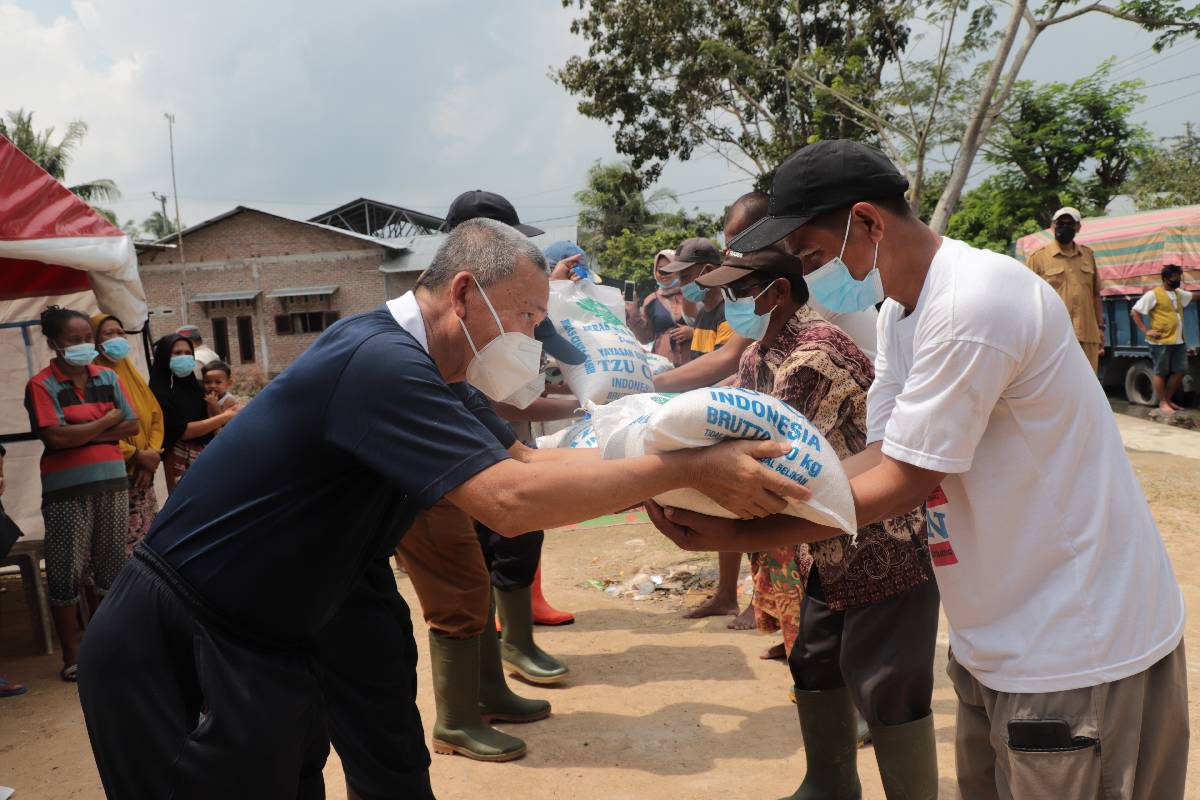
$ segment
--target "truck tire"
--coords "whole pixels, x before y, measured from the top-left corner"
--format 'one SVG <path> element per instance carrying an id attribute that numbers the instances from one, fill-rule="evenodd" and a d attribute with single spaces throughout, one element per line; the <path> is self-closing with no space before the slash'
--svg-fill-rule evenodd
<path id="1" fill-rule="evenodd" d="M 1124 384 L 1126 400 L 1132 404 L 1148 406 L 1154 406 L 1158 405 L 1158 399 L 1152 383 L 1153 371 L 1151 363 L 1147 360 L 1137 360 L 1126 371 Z"/>

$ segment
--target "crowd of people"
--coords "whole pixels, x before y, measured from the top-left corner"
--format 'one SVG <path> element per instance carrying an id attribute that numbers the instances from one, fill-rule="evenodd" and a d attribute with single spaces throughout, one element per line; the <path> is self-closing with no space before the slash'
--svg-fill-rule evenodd
<path id="1" fill-rule="evenodd" d="M 147 382 L 136 369 L 120 319 L 50 307 L 41 322 L 55 359 L 28 382 L 25 404 L 46 451 L 41 462 L 49 595 L 63 651 L 63 680 L 77 681 L 99 773 L 109 797 L 324 797 L 322 770 L 330 745 L 340 754 L 351 798 L 433 797 L 424 729 L 416 708 L 416 654 L 408 608 L 396 589 L 390 558 L 408 574 L 428 626 L 433 695 L 432 750 L 490 762 L 522 757 L 527 743 L 492 724 L 544 720 L 552 704 L 513 692 L 506 672 L 537 686 L 565 681 L 570 666 L 537 646 L 533 625 L 574 621 L 547 603 L 539 586 L 543 530 L 644 504 L 655 527 L 683 549 L 718 553 L 719 586 L 689 617 L 723 616 L 780 636 L 764 656 L 787 659 L 807 765 L 793 800 L 860 798 L 856 749 L 869 737 L 888 798 L 937 798 L 938 772 L 932 702 L 939 608 L 950 620 L 950 674 L 958 699 L 955 745 L 958 786 L 964 798 L 1182 798 L 1189 744 L 1182 594 L 1094 372 L 1100 331 L 1095 259 L 1072 239 L 1081 219 L 1073 208 L 1056 213 L 1056 243 L 1025 265 L 935 234 L 910 212 L 906 181 L 878 150 L 840 139 L 804 147 L 777 167 L 770 193 L 748 192 L 728 207 L 723 249 L 700 237 L 654 255 L 652 292 L 626 301 L 626 319 L 637 340 L 674 366 L 654 379 L 659 392 L 732 384 L 780 399 L 804 416 L 829 444 L 850 477 L 859 527 L 855 536 L 779 512 L 809 491 L 759 462 L 788 450 L 774 442 L 736 441 L 655 456 L 603 461 L 595 450 L 536 449 L 529 423 L 569 418 L 579 402 L 545 381 L 547 359 L 579 365 L 586 357 L 545 318 L 550 279 L 598 280 L 596 268 L 575 242 L 559 242 L 540 252 L 508 200 L 487 191 L 464 192 L 447 211 L 447 237 L 413 291 L 334 325 L 248 405 L 231 395 L 232 371 L 186 327 L 156 341 Z M 1192 297 L 1164 270 L 1164 286 L 1143 297 L 1133 316 L 1161 350 L 1161 397 L 1170 404 L 1179 313 Z M 660 506 L 648 499 L 678 488 L 697 488 L 736 515 L 725 520 Z M 750 558 L 754 600 L 739 608 L 738 579 L 743 558 Z M 153 481 L 161 466 L 170 494 L 160 512 Z M 79 621 L 89 619 L 86 647 L 80 652 Z"/>

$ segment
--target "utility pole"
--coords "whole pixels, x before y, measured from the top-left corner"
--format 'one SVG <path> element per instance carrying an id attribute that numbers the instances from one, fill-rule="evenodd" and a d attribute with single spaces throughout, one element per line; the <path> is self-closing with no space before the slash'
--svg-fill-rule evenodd
<path id="1" fill-rule="evenodd" d="M 179 208 L 175 164 L 173 141 L 173 126 L 175 122 L 175 116 L 171 113 L 164 113 L 164 117 L 168 122 L 172 180 L 172 186 L 174 198 L 175 213 L 177 230 L 176 235 L 179 254 L 181 264 L 185 264 L 182 236 L 182 228 Z"/>
<path id="2" fill-rule="evenodd" d="M 168 222 L 169 218 L 167 214 L 167 206 L 166 208 L 167 199 L 166 195 L 152 191 L 151 193 L 153 198 L 161 203 L 161 217 L 164 223 Z M 163 239 L 167 237 L 159 237 Z"/>

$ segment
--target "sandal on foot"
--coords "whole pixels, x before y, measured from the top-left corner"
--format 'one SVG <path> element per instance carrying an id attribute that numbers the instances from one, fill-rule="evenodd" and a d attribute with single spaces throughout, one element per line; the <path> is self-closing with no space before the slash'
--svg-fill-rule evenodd
<path id="1" fill-rule="evenodd" d="M 65 682 L 77 682 L 78 670 L 78 664 L 72 664 L 63 668 L 60 674 L 60 678 Z"/>

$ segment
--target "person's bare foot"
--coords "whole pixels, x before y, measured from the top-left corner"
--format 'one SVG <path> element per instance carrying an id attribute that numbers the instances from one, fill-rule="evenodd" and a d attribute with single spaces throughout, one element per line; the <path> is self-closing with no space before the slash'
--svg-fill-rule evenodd
<path id="1" fill-rule="evenodd" d="M 1172 401 L 1170 401 L 1169 404 L 1175 411 L 1180 411 L 1185 410 L 1183 406 Z"/>
<path id="2" fill-rule="evenodd" d="M 698 619 L 716 616 L 736 615 L 739 609 L 736 599 L 731 600 L 714 595 L 708 598 L 701 604 L 685 612 L 682 616 L 686 619 Z"/>
<path id="3" fill-rule="evenodd" d="M 786 659 L 786 649 L 784 643 L 779 643 L 763 651 L 760 655 L 760 659 L 765 660 L 781 660 Z"/>
<path id="4" fill-rule="evenodd" d="M 1173 404 L 1163 401 L 1165 402 L 1160 402 L 1159 410 L 1164 413 L 1173 414 L 1177 409 Z"/>
<path id="5" fill-rule="evenodd" d="M 756 628 L 754 608 L 753 604 L 749 604 L 735 619 L 729 622 L 727 628 L 735 630 L 752 630 Z"/>

